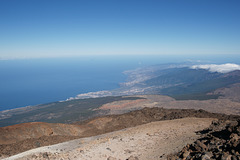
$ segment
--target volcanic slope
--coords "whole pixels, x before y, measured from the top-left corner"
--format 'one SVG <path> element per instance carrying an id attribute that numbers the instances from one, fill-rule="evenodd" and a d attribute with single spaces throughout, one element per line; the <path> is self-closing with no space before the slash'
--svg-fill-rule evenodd
<path id="1" fill-rule="evenodd" d="M 184 118 L 182 119 L 170 120 L 154 122 L 149 123 L 130 128 L 125 129 L 123 130 L 88 138 L 84 138 L 71 141 L 50 146 L 43 147 L 35 149 L 10 157 L 8 160 L 19 159 L 19 160 L 30 159 L 69 159 L 94 160 L 119 159 L 125 160 L 128 159 L 151 160 L 162 159 L 166 159 L 167 155 L 180 150 L 185 144 L 191 143 L 199 137 L 195 132 L 203 129 L 207 127 L 212 123 L 213 119 L 209 118 Z"/>
<path id="2" fill-rule="evenodd" d="M 183 109 L 166 109 L 154 107 L 155 108 L 146 108 L 119 115 L 110 115 L 96 118 L 73 124 L 64 124 L 32 123 L 27 123 L 21 124 L 5 127 L 0 128 L 0 141 L 1 139 L 0 151 L 1 157 L 6 157 L 29 150 L 35 148 L 48 145 L 59 143 L 73 139 L 94 136 L 111 132 L 123 129 L 153 122 L 158 121 L 177 119 L 189 117 L 207 118 L 228 119 L 238 119 L 239 116 L 228 115 L 212 113 L 207 112 L 203 110 Z"/>

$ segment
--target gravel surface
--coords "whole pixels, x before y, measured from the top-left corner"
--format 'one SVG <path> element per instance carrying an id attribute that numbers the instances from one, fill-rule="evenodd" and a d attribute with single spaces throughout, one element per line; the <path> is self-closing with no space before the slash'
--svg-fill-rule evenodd
<path id="1" fill-rule="evenodd" d="M 182 119 L 170 120 L 153 122 L 126 129 L 105 134 L 93 137 L 79 139 L 50 146 L 42 147 L 24 152 L 20 154 L 7 158 L 5 160 L 21 159 L 19 160 L 32 159 L 69 159 L 94 160 L 119 159 L 123 160 L 130 159 L 149 160 L 162 159 L 166 159 L 168 154 L 175 153 L 181 150 L 185 146 L 194 142 L 200 136 L 195 133 L 210 126 L 214 119 L 210 118 L 184 118 Z"/>

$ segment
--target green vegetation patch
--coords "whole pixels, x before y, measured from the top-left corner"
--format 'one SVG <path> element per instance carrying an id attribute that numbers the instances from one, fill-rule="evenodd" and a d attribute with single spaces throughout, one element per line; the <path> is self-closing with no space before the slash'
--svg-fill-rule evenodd
<path id="1" fill-rule="evenodd" d="M 177 100 L 205 100 L 214 99 L 218 99 L 219 96 L 222 96 L 220 95 L 208 95 L 204 93 L 201 93 L 197 94 L 190 94 L 180 95 L 170 96 L 173 98 Z"/>
<path id="2" fill-rule="evenodd" d="M 220 78 L 208 80 L 200 83 L 198 83 L 187 85 L 183 85 L 172 87 L 166 88 L 159 91 L 158 94 L 162 94 L 170 96 L 178 100 L 201 100 L 212 99 L 216 99 L 221 95 L 206 95 L 206 94 L 219 88 L 226 87 L 229 85 L 240 82 L 240 78 L 238 77 L 222 77 Z"/>
<path id="3" fill-rule="evenodd" d="M 39 105 L 37 109 L 30 111 L 26 111 L 25 113 L 13 115 L 12 117 L 5 119 L 0 120 L 0 127 L 17 124 L 21 123 L 32 122 L 38 122 L 59 123 L 72 123 L 78 121 L 84 120 L 95 116 L 99 114 L 100 111 L 96 110 L 93 110 L 107 103 L 110 103 L 115 101 L 126 100 L 132 100 L 143 99 L 145 98 L 137 97 L 124 97 L 120 96 L 112 97 L 114 96 L 110 97 L 95 98 L 81 99 L 77 99 L 68 101 L 60 102 L 56 102 L 40 105 Z"/>

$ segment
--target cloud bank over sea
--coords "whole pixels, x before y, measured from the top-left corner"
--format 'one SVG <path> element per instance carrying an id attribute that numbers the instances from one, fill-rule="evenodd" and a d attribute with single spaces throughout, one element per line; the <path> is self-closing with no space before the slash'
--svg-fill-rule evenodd
<path id="1" fill-rule="evenodd" d="M 228 63 L 219 65 L 214 64 L 198 65 L 194 65 L 189 68 L 194 69 L 205 69 L 210 71 L 211 72 L 227 73 L 235 70 L 240 70 L 240 65 L 235 64 L 231 63 Z"/>

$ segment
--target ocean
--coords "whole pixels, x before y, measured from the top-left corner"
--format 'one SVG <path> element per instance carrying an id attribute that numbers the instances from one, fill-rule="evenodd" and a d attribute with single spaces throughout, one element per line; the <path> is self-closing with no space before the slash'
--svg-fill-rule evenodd
<path id="1" fill-rule="evenodd" d="M 39 59 L 17 60 L 0 61 L 0 111 L 24 106 L 41 104 L 51 102 L 65 100 L 70 97 L 74 97 L 78 94 L 106 90 L 111 90 L 119 87 L 119 83 L 125 81 L 126 77 L 122 72 L 128 69 L 131 69 L 137 66 L 132 64 L 123 64 L 113 60 L 113 59 L 75 58 L 58 58 L 56 59 Z"/>
<path id="2" fill-rule="evenodd" d="M 70 97 L 74 97 L 79 94 L 84 93 L 106 90 L 110 90 L 118 88 L 120 83 L 125 81 L 127 77 L 123 73 L 123 71 L 156 64 L 175 62 L 181 62 L 187 59 L 188 56 L 184 57 L 170 56 L 163 57 L 155 56 L 109 56 L 84 56 L 86 57 L 68 58 L 59 58 L 37 59 L 7 60 L 0 60 L 0 111 L 10 109 L 32 105 L 42 104 L 52 102 L 65 100 Z"/>

